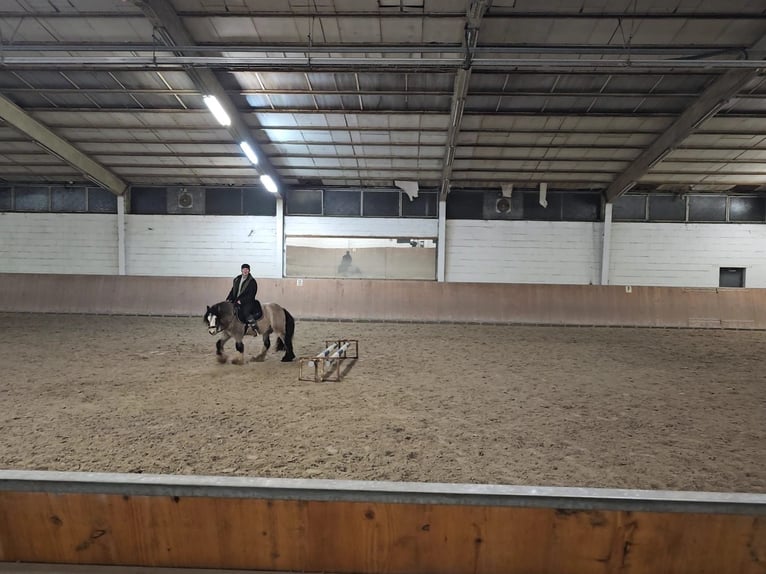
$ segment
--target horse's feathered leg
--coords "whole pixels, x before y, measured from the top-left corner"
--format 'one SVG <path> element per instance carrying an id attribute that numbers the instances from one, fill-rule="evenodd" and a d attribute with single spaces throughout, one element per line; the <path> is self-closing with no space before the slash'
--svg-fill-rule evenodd
<path id="1" fill-rule="evenodd" d="M 285 316 L 285 332 L 283 336 L 280 340 L 283 341 L 286 352 L 282 360 L 284 362 L 289 362 L 294 360 L 295 356 L 293 348 L 293 339 L 295 328 L 295 321 L 292 315 L 285 309 L 283 309 Z"/>
<path id="2" fill-rule="evenodd" d="M 230 337 L 231 336 L 225 333 L 221 339 L 217 340 L 216 345 L 216 353 L 218 362 L 222 363 L 226 362 L 228 358 L 224 351 L 224 347 L 225 343 L 229 340 Z"/>
<path id="3" fill-rule="evenodd" d="M 244 363 L 244 344 L 241 337 L 235 337 L 235 347 L 238 353 L 238 354 L 232 361 L 233 364 L 238 364 L 240 365 Z"/>
<path id="4" fill-rule="evenodd" d="M 262 338 L 263 342 L 263 346 L 261 351 L 258 355 L 253 357 L 252 361 L 264 361 L 266 354 L 269 349 L 271 344 L 270 339 L 270 335 L 273 329 L 269 328 L 263 332 Z"/>

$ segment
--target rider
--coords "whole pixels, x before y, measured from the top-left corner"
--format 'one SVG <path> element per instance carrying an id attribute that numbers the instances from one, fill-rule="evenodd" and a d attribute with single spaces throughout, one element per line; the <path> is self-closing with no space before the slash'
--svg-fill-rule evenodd
<path id="1" fill-rule="evenodd" d="M 246 263 L 241 265 L 241 274 L 234 279 L 232 288 L 229 293 L 226 300 L 235 304 L 238 308 L 238 318 L 249 326 L 256 332 L 256 321 L 262 314 L 260 304 L 255 298 L 258 286 L 256 281 L 250 274 L 250 265 Z"/>

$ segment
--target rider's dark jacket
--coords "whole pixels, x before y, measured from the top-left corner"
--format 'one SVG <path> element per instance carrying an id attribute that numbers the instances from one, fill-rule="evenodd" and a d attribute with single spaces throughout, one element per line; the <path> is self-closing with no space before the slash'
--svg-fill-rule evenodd
<path id="1" fill-rule="evenodd" d="M 228 295 L 226 300 L 236 304 L 239 300 L 239 317 L 241 321 L 245 322 L 248 316 L 252 314 L 255 304 L 255 299 L 258 287 L 255 279 L 250 274 L 244 279 L 245 283 L 240 293 L 240 284 L 243 280 L 243 276 L 240 275 L 233 279 L 233 285 Z"/>

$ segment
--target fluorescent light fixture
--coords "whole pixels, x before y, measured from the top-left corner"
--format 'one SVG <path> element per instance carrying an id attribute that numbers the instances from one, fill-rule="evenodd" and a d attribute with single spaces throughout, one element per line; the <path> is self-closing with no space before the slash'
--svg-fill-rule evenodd
<path id="1" fill-rule="evenodd" d="M 241 148 L 249 160 L 255 165 L 259 163 L 258 157 L 247 142 L 243 141 L 239 144 Z"/>
<path id="2" fill-rule="evenodd" d="M 229 116 L 218 101 L 216 97 L 212 95 L 205 95 L 203 100 L 209 109 L 222 126 L 229 126 L 231 123 Z"/>
<path id="3" fill-rule="evenodd" d="M 276 184 L 270 175 L 265 174 L 260 176 L 260 180 L 262 184 L 269 192 L 273 193 L 277 193 L 278 189 Z"/>

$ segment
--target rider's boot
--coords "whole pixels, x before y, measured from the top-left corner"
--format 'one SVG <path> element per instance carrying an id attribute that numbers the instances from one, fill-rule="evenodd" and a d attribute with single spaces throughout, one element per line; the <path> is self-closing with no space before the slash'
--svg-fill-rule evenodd
<path id="1" fill-rule="evenodd" d="M 247 316 L 246 321 L 249 328 L 256 334 L 258 333 L 257 326 L 257 322 L 253 315 L 251 314 Z"/>

